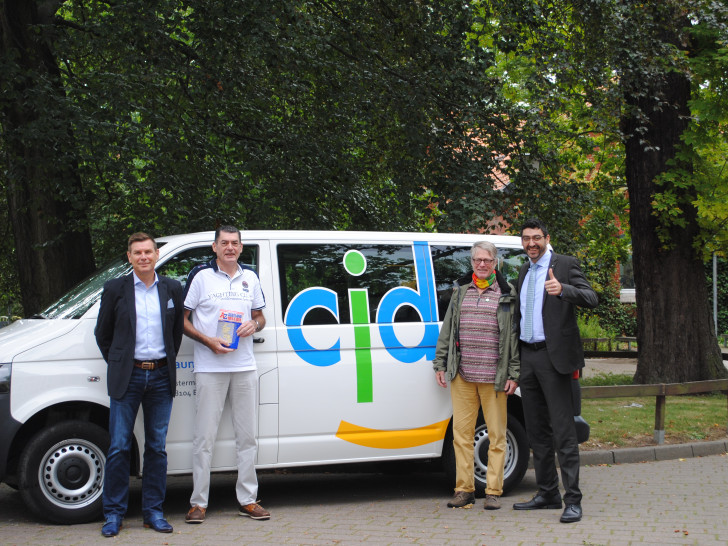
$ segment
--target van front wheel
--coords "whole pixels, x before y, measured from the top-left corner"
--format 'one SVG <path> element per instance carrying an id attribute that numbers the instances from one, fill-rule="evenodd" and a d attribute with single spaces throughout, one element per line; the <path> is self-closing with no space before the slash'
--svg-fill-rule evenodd
<path id="1" fill-rule="evenodd" d="M 106 430 L 92 423 L 80 421 L 68 421 L 59 423 L 41 431 L 33 437 L 22 452 L 19 464 L 19 489 L 24 502 L 38 516 L 54 523 L 67 524 L 82 523 L 99 519 L 102 513 L 102 491 L 104 478 L 105 456 L 109 446 L 109 436 Z"/>
<path id="2" fill-rule="evenodd" d="M 506 494 L 520 483 L 528 468 L 529 452 L 529 445 L 524 427 L 515 416 L 508 413 L 506 437 L 506 456 L 504 468 L 504 476 L 503 493 Z M 474 464 L 475 492 L 477 496 L 482 497 L 485 493 L 489 442 L 487 428 L 481 415 L 478 420 L 474 435 Z M 454 486 L 456 470 L 454 449 L 452 443 L 452 436 L 448 434 L 443 452 L 445 470 L 449 480 Z"/>

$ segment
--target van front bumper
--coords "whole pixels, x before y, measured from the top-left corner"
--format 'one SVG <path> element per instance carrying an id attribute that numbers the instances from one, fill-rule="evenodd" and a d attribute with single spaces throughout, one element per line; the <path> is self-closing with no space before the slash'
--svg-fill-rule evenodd
<path id="1" fill-rule="evenodd" d="M 10 450 L 13 441 L 22 424 L 12 418 L 10 410 L 10 393 L 0 393 L 0 482 L 5 482 L 7 477 L 6 474 L 8 467 L 8 463 L 12 455 Z"/>

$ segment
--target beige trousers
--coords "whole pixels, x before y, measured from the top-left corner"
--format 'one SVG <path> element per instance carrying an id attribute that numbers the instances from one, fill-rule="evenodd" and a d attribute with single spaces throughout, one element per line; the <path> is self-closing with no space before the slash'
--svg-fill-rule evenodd
<path id="1" fill-rule="evenodd" d="M 240 506 L 257 502 L 258 485 L 255 464 L 257 456 L 257 386 L 258 376 L 256 370 L 233 372 L 195 372 L 196 390 L 196 401 L 195 426 L 192 451 L 193 490 L 190 502 L 191 506 L 199 505 L 204 508 L 208 507 L 211 465 L 219 424 L 227 397 L 230 397 L 232 422 L 235 433 L 235 446 L 237 453 L 238 478 L 236 485 L 236 496 Z"/>
<path id="2" fill-rule="evenodd" d="M 456 480 L 455 491 L 474 492 L 474 448 L 473 443 L 475 426 L 479 408 L 483 410 L 489 438 L 488 463 L 486 475 L 486 494 L 500 496 L 503 491 L 503 478 L 506 450 L 507 406 L 507 395 L 503 392 L 495 392 L 493 383 L 469 383 L 457 374 L 451 383 L 451 392 L 453 411 L 453 441 L 456 463 Z"/>

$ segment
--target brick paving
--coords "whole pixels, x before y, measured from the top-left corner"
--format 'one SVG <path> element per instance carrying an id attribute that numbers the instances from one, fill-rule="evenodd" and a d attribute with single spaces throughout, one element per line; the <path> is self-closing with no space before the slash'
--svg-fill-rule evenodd
<path id="1" fill-rule="evenodd" d="M 119 538 L 105 539 L 100 535 L 101 522 L 69 526 L 50 525 L 33 517 L 25 508 L 19 494 L 4 484 L 0 486 L 0 545 L 37 545 L 154 544 L 167 545 L 250 544 L 352 545 L 361 543 L 384 545 L 500 544 L 519 545 L 559 544 L 598 545 L 726 545 L 728 535 L 728 438 L 721 441 L 582 452 L 581 486 L 584 494 L 582 522 L 566 525 L 559 523 L 560 510 L 512 511 L 512 503 L 530 499 L 536 488 L 533 470 L 529 470 L 520 486 L 502 499 L 502 510 L 485 512 L 481 498 L 473 509 L 448 509 L 445 504 L 452 494 L 444 475 L 418 463 L 393 465 L 382 471 L 339 473 L 318 471 L 298 472 L 287 471 L 260 473 L 260 494 L 263 505 L 273 513 L 270 521 L 255 521 L 238 516 L 234 493 L 234 474 L 213 475 L 208 521 L 201 525 L 184 524 L 191 487 L 190 476 L 170 477 L 165 511 L 175 530 L 172 534 L 160 534 L 142 528 L 139 481 L 133 479 L 129 511 Z M 601 360 L 587 364 L 595 372 L 626 373 L 633 362 Z"/>
<path id="2" fill-rule="evenodd" d="M 443 473 L 424 471 L 421 465 L 412 464 L 409 473 L 402 464 L 385 471 L 349 473 L 317 472 L 290 472 L 260 473 L 260 493 L 263 505 L 273 513 L 270 521 L 255 521 L 238 516 L 234 495 L 234 475 L 214 475 L 207 521 L 200 525 L 185 525 L 184 518 L 191 487 L 191 477 L 170 477 L 165 510 L 176 531 L 166 536 L 142 528 L 138 479 L 133 481 L 129 513 L 119 538 L 105 539 L 100 535 L 101 522 L 69 526 L 47 525 L 28 514 L 17 492 L 4 485 L 0 486 L 0 545 L 31 545 L 149 544 L 174 545 L 221 544 L 415 544 L 548 544 L 623 545 L 636 544 L 725 545 L 728 540 L 728 441 L 676 446 L 655 456 L 656 447 L 602 453 L 602 459 L 647 460 L 651 462 L 598 463 L 595 455 L 585 455 L 581 473 L 584 518 L 579 524 L 559 524 L 560 510 L 512 511 L 511 503 L 529 499 L 536 489 L 533 471 L 529 469 L 521 485 L 503 499 L 503 509 L 485 512 L 481 498 L 473 509 L 448 509 L 445 504 L 451 493 Z"/>

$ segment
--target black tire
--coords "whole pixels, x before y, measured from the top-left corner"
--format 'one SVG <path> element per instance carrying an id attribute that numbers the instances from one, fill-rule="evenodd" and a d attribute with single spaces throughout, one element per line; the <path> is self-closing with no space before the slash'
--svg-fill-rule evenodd
<path id="1" fill-rule="evenodd" d="M 102 494 L 106 455 L 109 445 L 108 431 L 92 423 L 80 421 L 65 421 L 38 432 L 30 441 L 22 452 L 19 463 L 19 488 L 22 499 L 36 516 L 54 523 L 67 524 L 83 523 L 99 519 L 102 513 Z"/>
<path id="2" fill-rule="evenodd" d="M 504 476 L 503 494 L 506 494 L 520 483 L 528 468 L 529 454 L 529 445 L 524 427 L 516 417 L 509 414 L 507 421 L 507 430 L 506 435 L 507 449 Z M 474 436 L 474 460 L 475 490 L 476 496 L 481 497 L 485 494 L 487 465 L 487 455 L 489 444 L 486 425 L 482 421 L 482 417 L 479 417 Z M 455 457 L 452 442 L 452 434 L 447 434 L 443 451 L 443 461 L 449 481 L 454 485 L 455 481 Z"/>

